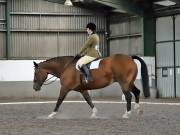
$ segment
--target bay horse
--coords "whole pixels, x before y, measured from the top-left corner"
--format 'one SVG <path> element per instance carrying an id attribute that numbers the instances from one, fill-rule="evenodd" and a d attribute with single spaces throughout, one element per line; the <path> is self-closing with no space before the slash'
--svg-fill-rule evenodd
<path id="1" fill-rule="evenodd" d="M 92 113 L 91 117 L 95 117 L 97 113 L 97 109 L 93 104 L 90 96 L 87 90 L 99 89 L 109 85 L 114 82 L 118 82 L 121 87 L 123 93 L 125 97 L 127 103 L 126 105 L 127 109 L 124 115 L 123 113 L 123 118 L 129 118 L 131 111 L 131 106 L 132 92 L 135 97 L 135 109 L 139 109 L 139 102 L 140 90 L 136 87 L 134 83 L 138 72 L 136 62 L 135 64 L 134 59 L 140 60 L 141 66 L 141 72 L 143 88 L 144 96 L 149 98 L 150 94 L 149 87 L 149 82 L 147 66 L 144 61 L 144 60 L 137 56 L 132 56 L 121 54 L 115 54 L 108 57 L 103 58 L 100 63 L 98 69 L 94 69 L 90 71 L 93 79 L 94 80 L 87 83 L 82 83 L 83 76 L 80 73 L 75 67 L 77 60 L 72 56 L 65 56 L 52 58 L 38 64 L 34 62 L 35 71 L 34 72 L 33 88 L 38 92 L 45 81 L 46 81 L 48 74 L 50 74 L 60 79 L 61 88 L 60 89 L 59 97 L 55 106 L 54 111 L 47 117 L 52 118 L 58 111 L 59 107 L 62 103 L 68 93 L 73 90 L 81 93 L 84 98 L 91 108 L 93 113 Z"/>

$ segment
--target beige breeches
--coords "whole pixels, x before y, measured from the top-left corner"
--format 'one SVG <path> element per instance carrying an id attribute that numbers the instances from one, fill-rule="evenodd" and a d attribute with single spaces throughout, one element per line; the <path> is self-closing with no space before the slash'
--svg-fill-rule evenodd
<path id="1" fill-rule="evenodd" d="M 84 56 L 77 61 L 77 63 L 81 68 L 83 64 L 84 65 L 96 59 L 96 58 L 89 56 L 85 56 L 87 55 Z"/>

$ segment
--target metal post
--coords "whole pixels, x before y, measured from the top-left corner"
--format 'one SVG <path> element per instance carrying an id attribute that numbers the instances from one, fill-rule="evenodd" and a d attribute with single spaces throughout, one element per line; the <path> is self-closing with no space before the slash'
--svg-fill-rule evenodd
<path id="1" fill-rule="evenodd" d="M 176 99 L 176 55 L 175 42 L 175 15 L 172 16 L 173 22 L 173 41 L 174 55 L 174 95 Z"/>
<path id="2" fill-rule="evenodd" d="M 10 2 L 11 1 L 7 0 L 6 5 L 6 58 L 9 59 L 10 57 L 10 43 L 11 45 L 10 40 L 10 35 L 11 37 L 10 28 Z"/>
<path id="3" fill-rule="evenodd" d="M 109 56 L 110 54 L 110 38 L 109 40 L 110 34 L 110 15 L 108 14 L 106 21 L 106 26 L 105 39 L 106 37 L 105 41 L 106 43 L 105 44 L 107 49 L 106 52 L 105 56 Z"/>
<path id="4" fill-rule="evenodd" d="M 154 29 L 154 34 L 155 32 L 154 40 L 154 44 L 153 44 L 155 47 L 155 86 L 157 89 L 157 53 L 156 55 L 157 51 L 157 47 L 156 36 L 156 26 L 157 18 L 155 18 L 153 19 Z M 159 95 L 158 94 L 158 96 L 159 96 Z"/>

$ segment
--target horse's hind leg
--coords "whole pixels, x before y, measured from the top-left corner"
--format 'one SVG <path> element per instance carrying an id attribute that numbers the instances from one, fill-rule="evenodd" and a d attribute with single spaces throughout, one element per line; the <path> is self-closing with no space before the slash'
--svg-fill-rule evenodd
<path id="1" fill-rule="evenodd" d="M 135 97 L 135 104 L 134 109 L 137 110 L 137 111 L 140 115 L 142 112 L 140 109 L 139 100 L 140 94 L 140 90 L 134 85 L 132 90 L 131 90 Z"/>
<path id="2" fill-rule="evenodd" d="M 135 108 L 133 109 L 137 109 L 138 105 L 139 107 L 139 102 L 140 90 L 134 85 L 133 89 L 131 90 L 135 97 Z"/>
<path id="3" fill-rule="evenodd" d="M 123 91 L 123 93 L 124 93 L 127 104 L 127 110 L 123 116 L 123 118 L 129 118 L 129 117 L 131 113 L 131 104 L 132 96 L 130 91 Z"/>
<path id="4" fill-rule="evenodd" d="M 96 108 L 92 102 L 92 100 L 87 90 L 83 91 L 81 93 L 86 101 L 88 103 L 92 110 L 92 113 L 91 118 L 96 118 L 97 116 L 97 112 L 98 112 Z"/>

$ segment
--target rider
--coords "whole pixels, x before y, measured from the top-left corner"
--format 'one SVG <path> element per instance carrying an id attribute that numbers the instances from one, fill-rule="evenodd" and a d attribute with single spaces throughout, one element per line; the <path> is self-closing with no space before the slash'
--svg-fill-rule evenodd
<path id="1" fill-rule="evenodd" d="M 92 76 L 91 78 L 90 72 L 87 66 L 85 65 L 88 63 L 92 61 L 101 56 L 101 55 L 98 49 L 99 49 L 99 37 L 96 33 L 96 26 L 95 24 L 90 22 L 90 23 L 87 24 L 86 29 L 87 32 L 89 36 L 85 43 L 82 47 L 79 53 L 79 55 L 83 55 L 84 56 L 80 58 L 77 62 L 79 68 L 85 75 L 86 84 L 88 81 L 92 81 Z"/>

